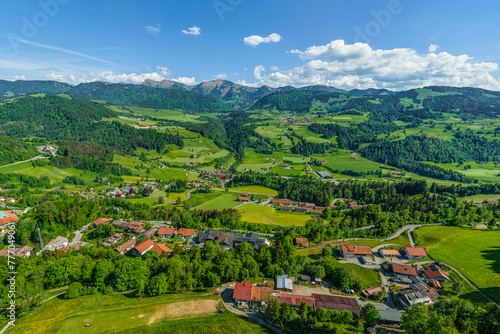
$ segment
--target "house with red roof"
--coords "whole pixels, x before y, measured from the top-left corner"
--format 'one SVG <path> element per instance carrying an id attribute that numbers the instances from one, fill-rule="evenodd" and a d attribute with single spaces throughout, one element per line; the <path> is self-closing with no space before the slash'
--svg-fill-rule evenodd
<path id="1" fill-rule="evenodd" d="M 236 283 L 235 286 L 233 294 L 233 299 L 234 299 L 237 304 L 241 301 L 250 302 L 252 299 L 252 291 L 253 283 Z"/>
<path id="2" fill-rule="evenodd" d="M 340 249 L 340 253 L 341 253 L 343 257 L 348 257 L 352 258 L 358 256 L 367 256 L 372 255 L 372 251 L 370 247 L 366 246 L 355 246 L 348 244 L 346 245 L 341 245 Z"/>
<path id="3" fill-rule="evenodd" d="M 177 235 L 179 239 L 193 239 L 196 234 L 196 229 L 192 229 L 182 228 L 178 230 Z"/>
<path id="4" fill-rule="evenodd" d="M 406 245 L 403 249 L 407 258 L 411 260 L 414 259 L 422 259 L 427 256 L 426 251 L 424 248 L 412 246 L 413 245 Z"/>
<path id="5" fill-rule="evenodd" d="M 304 247 L 308 247 L 309 246 L 308 242 L 308 238 L 295 238 L 295 241 L 296 245 Z"/>
<path id="6" fill-rule="evenodd" d="M 154 243 L 151 239 L 147 239 L 136 245 L 132 251 L 133 254 L 137 256 L 141 256 L 142 257 L 145 253 L 153 248 L 154 244 Z"/>
<path id="7" fill-rule="evenodd" d="M 353 297 L 349 297 L 334 295 L 312 294 L 314 301 L 314 307 L 315 311 L 319 308 L 323 308 L 329 310 L 346 311 L 346 310 L 351 312 L 358 316 L 362 315 L 361 314 L 361 309 L 359 304 L 357 298 Z"/>
<path id="8" fill-rule="evenodd" d="M 174 236 L 177 230 L 177 229 L 169 227 L 162 227 L 157 231 L 157 235 L 162 238 L 170 238 Z"/>
<path id="9" fill-rule="evenodd" d="M 449 272 L 441 269 L 435 265 L 429 265 L 424 271 L 424 277 L 429 281 L 447 281 L 449 278 Z"/>
<path id="10" fill-rule="evenodd" d="M 162 244 L 155 244 L 151 249 L 150 251 L 154 251 L 158 253 L 158 256 L 160 256 L 164 253 L 166 253 L 168 255 L 172 253 L 172 252 L 166 245 Z"/>
<path id="11" fill-rule="evenodd" d="M 110 218 L 100 218 L 93 222 L 94 229 L 95 228 L 99 225 L 107 223 L 113 219 Z"/>

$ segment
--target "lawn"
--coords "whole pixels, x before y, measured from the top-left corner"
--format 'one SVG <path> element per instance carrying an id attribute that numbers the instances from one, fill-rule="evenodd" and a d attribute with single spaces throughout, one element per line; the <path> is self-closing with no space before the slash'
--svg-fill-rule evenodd
<path id="1" fill-rule="evenodd" d="M 200 210 L 220 210 L 232 208 L 242 203 L 236 200 L 236 195 L 232 193 L 217 192 L 213 192 L 209 195 L 215 195 L 215 197 L 211 199 L 206 199 L 208 198 L 204 196 L 200 197 L 204 200 L 200 205 L 192 208 Z M 199 201 L 196 197 L 200 195 L 206 195 L 204 194 L 192 194 L 192 197 L 194 197 L 194 200 Z M 188 202 L 192 201 L 190 199 Z"/>
<path id="2" fill-rule="evenodd" d="M 241 333 L 266 333 L 261 327 L 236 316 L 216 313 L 216 308 L 219 298 L 212 295 L 204 295 L 200 293 L 186 293 L 139 299 L 130 297 L 120 294 L 107 295 L 97 294 L 70 300 L 55 298 L 43 304 L 33 311 L 18 319 L 15 327 L 6 333 L 108 333 L 113 332 L 136 333 L 158 333 L 169 329 L 168 333 L 200 333 L 216 333 L 225 332 L 225 326 L 234 326 Z M 85 327 L 86 323 L 93 324 L 90 328 Z"/>
<path id="3" fill-rule="evenodd" d="M 244 186 L 240 187 L 237 187 L 231 188 L 228 190 L 235 191 L 245 192 L 252 193 L 265 194 L 274 197 L 278 196 L 278 192 L 275 190 L 266 187 L 260 186 Z"/>
<path id="4" fill-rule="evenodd" d="M 464 197 L 460 198 L 463 199 L 465 201 L 472 201 L 475 203 L 481 203 L 485 201 L 492 201 L 499 200 L 500 198 L 500 194 L 495 194 L 491 195 L 479 195 Z"/>
<path id="5" fill-rule="evenodd" d="M 63 179 L 68 176 L 80 176 L 84 171 L 74 168 L 66 168 L 62 169 L 54 166 L 33 167 L 32 162 L 26 162 L 24 163 L 18 164 L 6 167 L 0 168 L 0 173 L 14 173 L 28 175 L 36 177 L 48 176 L 52 184 L 62 182 Z"/>
<path id="6" fill-rule="evenodd" d="M 238 208 L 238 211 L 242 212 L 242 220 L 246 221 L 250 223 L 270 224 L 264 217 L 258 215 L 258 214 L 262 215 L 266 217 L 274 223 L 279 225 L 288 226 L 294 225 L 301 226 L 305 226 L 305 222 L 313 218 L 310 214 L 291 212 L 281 211 L 277 210 L 271 207 L 260 205 L 253 204 L 249 204 Z"/>
<path id="7" fill-rule="evenodd" d="M 490 297 L 500 303 L 500 233 L 496 231 L 488 231 L 474 230 L 469 228 L 457 227 L 429 226 L 416 230 L 419 245 L 428 247 L 428 252 L 435 260 L 442 261 L 456 268 Z"/>

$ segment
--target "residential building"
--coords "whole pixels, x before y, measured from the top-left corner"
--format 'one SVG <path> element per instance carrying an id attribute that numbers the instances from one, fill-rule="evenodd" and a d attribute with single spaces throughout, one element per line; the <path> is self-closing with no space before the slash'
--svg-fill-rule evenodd
<path id="1" fill-rule="evenodd" d="M 121 220 L 117 220 L 112 222 L 113 227 L 120 229 L 127 230 L 130 224 L 128 222 Z"/>
<path id="2" fill-rule="evenodd" d="M 145 231 L 144 224 L 139 222 L 131 222 L 128 226 L 126 230 L 130 233 L 141 233 Z"/>
<path id="3" fill-rule="evenodd" d="M 99 225 L 107 223 L 113 219 L 110 218 L 101 218 L 97 219 L 97 220 L 93 222 L 93 227 L 95 228 Z"/>
<path id="4" fill-rule="evenodd" d="M 285 211 L 289 211 L 289 212 L 294 210 L 294 208 L 292 207 L 287 206 L 284 206 L 280 207 L 280 210 Z"/>
<path id="5" fill-rule="evenodd" d="M 415 247 L 411 245 L 406 245 L 403 249 L 405 253 L 405 256 L 409 259 L 422 259 L 427 256 L 426 252 L 424 248 L 416 247 Z"/>
<path id="6" fill-rule="evenodd" d="M 233 298 L 235 301 L 235 303 L 239 303 L 240 301 L 249 302 L 252 300 L 252 291 L 253 283 L 236 283 L 235 286 L 233 294 Z"/>
<path id="7" fill-rule="evenodd" d="M 392 263 L 391 265 L 393 273 L 396 275 L 416 276 L 418 276 L 418 272 L 417 271 L 413 266 L 409 265 L 403 265 L 395 263 Z"/>
<path id="8" fill-rule="evenodd" d="M 157 252 L 160 257 L 163 253 L 165 253 L 168 255 L 172 253 L 172 252 L 166 245 L 162 244 L 155 244 L 151 249 L 151 251 L 153 251 Z"/>
<path id="9" fill-rule="evenodd" d="M 308 238 L 296 238 L 295 241 L 296 245 L 304 247 L 308 247 L 309 246 L 308 242 Z"/>
<path id="10" fill-rule="evenodd" d="M 177 230 L 177 229 L 169 227 L 162 227 L 158 230 L 157 234 L 159 237 L 166 238 L 170 238 L 174 236 Z"/>
<path id="11" fill-rule="evenodd" d="M 152 228 L 148 230 L 143 234 L 143 237 L 149 238 L 156 234 L 158 231 L 158 229 L 156 228 Z"/>
<path id="12" fill-rule="evenodd" d="M 366 246 L 355 246 L 348 244 L 347 245 L 343 245 L 340 247 L 340 251 L 343 257 L 350 257 L 352 258 L 358 256 L 367 256 L 372 255 L 372 251 L 370 247 Z"/>
<path id="13" fill-rule="evenodd" d="M 19 217 L 11 212 L 7 211 L 0 211 L 0 228 L 2 228 L 6 225 L 10 223 L 15 222 L 20 219 L 19 218 Z"/>
<path id="14" fill-rule="evenodd" d="M 253 285 L 252 288 L 251 296 L 251 300 L 257 302 L 263 302 L 267 303 L 269 302 L 269 298 L 273 293 L 273 289 L 272 287 L 258 286 Z"/>
<path id="15" fill-rule="evenodd" d="M 193 239 L 196 234 L 196 229 L 192 229 L 182 228 L 178 230 L 177 235 L 179 239 Z"/>
<path id="16" fill-rule="evenodd" d="M 33 249 L 32 247 L 25 245 L 27 246 L 17 247 L 9 250 L 9 249 L 0 250 L 0 256 L 8 256 L 10 252 L 11 257 L 12 256 L 16 256 L 24 258 L 30 256 Z"/>
<path id="17" fill-rule="evenodd" d="M 124 238 L 124 233 L 117 233 L 112 236 L 108 238 L 104 241 L 102 242 L 102 246 L 106 247 L 109 246 L 110 246 L 116 243 L 122 239 Z"/>
<path id="18" fill-rule="evenodd" d="M 383 291 L 381 287 L 377 286 L 378 287 L 373 287 L 363 290 L 362 293 L 365 297 L 376 296 L 381 292 Z"/>
<path id="19" fill-rule="evenodd" d="M 120 245 L 113 249 L 117 252 L 122 255 L 129 251 L 131 249 L 135 246 L 137 242 L 136 239 L 133 238 Z"/>
<path id="20" fill-rule="evenodd" d="M 357 298 L 353 297 L 346 297 L 344 296 L 332 295 L 312 294 L 315 303 L 314 308 L 316 311 L 318 308 L 322 308 L 330 310 L 335 310 L 342 311 L 346 310 L 351 312 L 358 316 L 362 315 L 361 314 L 361 309 L 359 304 Z"/>
<path id="21" fill-rule="evenodd" d="M 147 239 L 136 245 L 132 251 L 133 254 L 137 256 L 141 256 L 142 257 L 145 253 L 153 248 L 154 244 L 153 240 Z"/>
<path id="22" fill-rule="evenodd" d="M 238 201 L 246 202 L 250 201 L 250 197 L 246 196 L 240 196 L 238 199 Z"/>
<path id="23" fill-rule="evenodd" d="M 307 213 L 309 210 L 309 208 L 305 207 L 296 207 L 295 210 L 296 212 Z"/>
<path id="24" fill-rule="evenodd" d="M 318 171 L 316 172 L 321 178 L 326 179 L 331 178 L 331 176 L 328 172 L 324 171 Z M 322 161 L 324 160 L 319 160 Z"/>
<path id="25" fill-rule="evenodd" d="M 429 281 L 447 281 L 449 278 L 449 272 L 443 270 L 439 268 L 435 265 L 429 265 L 424 271 L 424 277 Z"/>

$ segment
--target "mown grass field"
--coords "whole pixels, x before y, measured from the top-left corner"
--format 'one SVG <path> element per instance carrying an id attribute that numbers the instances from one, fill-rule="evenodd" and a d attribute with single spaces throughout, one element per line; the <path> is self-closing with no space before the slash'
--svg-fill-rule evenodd
<path id="1" fill-rule="evenodd" d="M 462 227 L 429 226 L 420 228 L 416 232 L 419 245 L 428 247 L 428 253 L 436 260 L 444 262 L 456 268 L 484 292 L 493 299 L 500 303 L 500 232 L 496 231 L 483 231 Z"/>
<path id="2" fill-rule="evenodd" d="M 260 186 L 243 186 L 241 187 L 237 187 L 231 188 L 228 190 L 234 191 L 238 191 L 252 193 L 266 194 L 271 196 L 274 197 L 278 196 L 278 192 L 275 190 L 266 187 Z"/>
<path id="3" fill-rule="evenodd" d="M 186 203 L 201 203 L 193 207 L 193 209 L 204 210 L 221 210 L 233 208 L 237 205 L 243 203 L 236 200 L 237 195 L 232 193 L 228 193 L 216 191 L 213 191 L 209 194 L 191 194 L 191 198 Z"/>
<path id="4" fill-rule="evenodd" d="M 302 213 L 291 212 L 281 211 L 275 209 L 271 207 L 260 205 L 253 204 L 249 204 L 238 208 L 238 211 L 242 212 L 242 220 L 252 223 L 271 224 L 266 219 L 258 215 L 259 214 L 264 216 L 271 220 L 273 223 L 285 226 L 290 226 L 294 225 L 301 226 L 305 226 L 305 222 L 315 217 L 308 214 Z"/>
<path id="5" fill-rule="evenodd" d="M 236 333 L 266 333 L 259 325 L 248 323 L 245 319 L 225 313 L 217 314 L 216 309 L 219 298 L 212 295 L 204 295 L 200 293 L 186 293 L 139 299 L 120 294 L 106 295 L 98 294 L 67 300 L 55 298 L 43 304 L 16 321 L 16 326 L 10 329 L 6 333 L 24 333 L 28 334 L 45 333 L 156 333 L 162 332 L 175 333 L 224 333 L 228 326 L 235 326 Z M 85 324 L 94 324 L 90 327 L 85 327 Z"/>
<path id="6" fill-rule="evenodd" d="M 74 168 L 65 168 L 63 169 L 53 166 L 33 167 L 32 161 L 26 162 L 10 166 L 0 168 L 0 173 L 14 173 L 28 175 L 36 177 L 46 176 L 50 179 L 52 184 L 59 183 L 67 176 L 80 176 L 84 171 Z"/>
<path id="7" fill-rule="evenodd" d="M 500 194 L 494 194 L 490 195 L 479 195 L 464 197 L 460 197 L 465 201 L 472 201 L 475 203 L 481 203 L 485 201 L 491 201 L 500 200 Z"/>

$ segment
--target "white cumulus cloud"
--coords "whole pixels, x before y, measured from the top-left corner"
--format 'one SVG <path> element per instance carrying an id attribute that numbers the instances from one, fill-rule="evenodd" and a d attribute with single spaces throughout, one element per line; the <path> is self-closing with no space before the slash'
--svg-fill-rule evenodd
<path id="1" fill-rule="evenodd" d="M 215 75 L 214 78 L 217 79 L 227 79 L 228 77 L 226 73 L 222 73 L 222 74 Z"/>
<path id="2" fill-rule="evenodd" d="M 384 49 L 373 49 L 367 44 L 363 43 L 347 44 L 342 40 L 337 40 L 325 45 L 308 47 L 305 51 L 294 50 L 290 53 L 296 54 L 302 59 L 306 61 L 303 65 L 288 70 L 276 71 L 263 75 L 265 68 L 261 65 L 255 68 L 254 76 L 258 84 L 263 84 L 275 87 L 289 85 L 299 86 L 316 85 L 329 85 L 345 89 L 383 88 L 400 90 L 433 85 L 462 86 L 470 86 L 496 90 L 500 90 L 500 82 L 490 74 L 498 69 L 498 64 L 490 62 L 474 62 L 472 57 L 468 55 L 452 55 L 447 52 L 420 54 L 413 49 L 406 48 Z"/>
<path id="3" fill-rule="evenodd" d="M 182 83 L 186 85 L 192 85 L 196 83 L 196 81 L 195 77 L 180 77 L 176 79 L 171 79 L 172 81 L 176 81 Z"/>
<path id="4" fill-rule="evenodd" d="M 428 48 L 429 52 L 433 52 L 438 51 L 436 50 L 440 47 L 439 46 L 434 44 L 430 44 L 430 46 Z"/>
<path id="5" fill-rule="evenodd" d="M 189 35 L 201 35 L 201 28 L 200 28 L 196 26 L 192 26 L 194 27 L 189 27 L 188 30 L 182 30 L 182 33 Z"/>
<path id="6" fill-rule="evenodd" d="M 157 65 L 157 70 L 159 70 L 161 74 L 165 76 L 169 76 L 173 74 L 172 73 L 171 70 L 166 67 L 158 66 Z"/>
<path id="7" fill-rule="evenodd" d="M 26 78 L 26 76 L 24 75 L 17 75 L 12 78 L 15 80 L 25 80 Z"/>
<path id="8" fill-rule="evenodd" d="M 282 38 L 279 34 L 275 33 L 273 33 L 266 37 L 262 37 L 258 35 L 254 35 L 247 37 L 244 38 L 244 43 L 249 46 L 254 47 L 255 47 L 262 43 L 275 43 L 279 42 Z"/>

